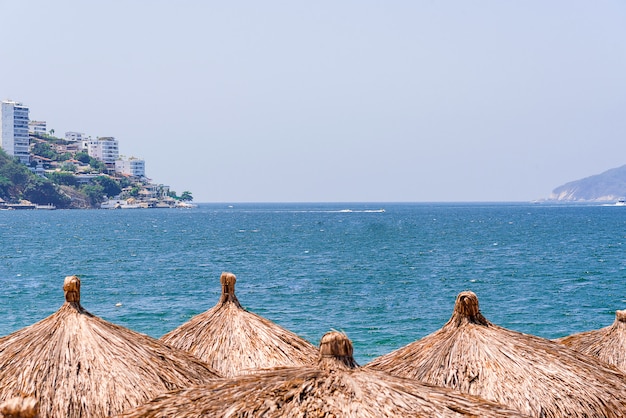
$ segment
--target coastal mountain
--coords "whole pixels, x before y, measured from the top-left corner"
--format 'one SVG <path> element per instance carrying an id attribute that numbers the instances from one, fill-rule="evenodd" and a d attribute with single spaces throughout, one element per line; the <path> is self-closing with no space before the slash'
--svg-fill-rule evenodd
<path id="1" fill-rule="evenodd" d="M 567 183 L 554 189 L 548 200 L 569 201 L 615 201 L 626 197 L 626 165 L 608 170 L 602 173 Z"/>

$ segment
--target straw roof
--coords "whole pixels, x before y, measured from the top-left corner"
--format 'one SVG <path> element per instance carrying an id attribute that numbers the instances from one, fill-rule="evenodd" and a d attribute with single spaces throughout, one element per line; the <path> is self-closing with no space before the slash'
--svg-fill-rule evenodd
<path id="1" fill-rule="evenodd" d="M 197 315 L 179 327 L 161 337 L 162 341 L 173 347 L 185 350 L 204 361 L 224 376 L 229 377 L 252 372 L 256 370 L 282 366 L 289 367 L 313 363 L 317 357 L 317 350 L 312 344 L 269 320 L 244 309 L 239 302 L 235 294 L 236 276 L 231 273 L 221 273 L 222 295 L 217 305 L 205 312 Z"/>
<path id="2" fill-rule="evenodd" d="M 332 331 L 323 337 L 320 346 L 319 359 L 316 367 L 285 368 L 219 380 L 200 386 L 175 391 L 159 396 L 147 404 L 126 412 L 122 416 L 127 418 L 168 417 L 186 418 L 212 416 L 227 417 L 262 417 L 266 418 L 291 417 L 355 417 L 364 418 L 377 417 L 458 417 L 469 416 L 492 417 L 519 417 L 523 415 L 490 402 L 444 388 L 439 388 L 373 371 L 365 371 L 358 368 L 352 356 L 352 344 L 345 335 Z"/>
<path id="3" fill-rule="evenodd" d="M 32 397 L 23 398 L 21 397 L 15 397 L 5 401 L 0 404 L 0 418 L 39 418 L 38 411 L 38 403 L 36 399 Z"/>
<path id="4" fill-rule="evenodd" d="M 463 292 L 458 295 L 452 317 L 441 329 L 422 339 L 372 361 L 365 368 L 381 370 L 399 376 L 416 379 L 436 385 L 448 387 L 507 405 L 529 415 L 539 417 L 589 417 L 593 416 L 622 417 L 626 415 L 626 376 L 615 369 L 557 343 L 549 340 L 509 330 L 492 324 L 480 313 L 477 296 L 471 292 Z"/>
<path id="5" fill-rule="evenodd" d="M 626 310 L 618 310 L 613 324 L 607 327 L 575 334 L 555 340 L 556 341 L 582 353 L 596 357 L 603 361 L 616 367 L 626 374 Z"/>
<path id="6" fill-rule="evenodd" d="M 153 338 L 107 322 L 83 309 L 80 303 L 80 280 L 75 275 L 65 278 L 64 287 L 66 301 L 56 313 L 28 327 L 22 329 L 0 339 L 0 401 L 16 397 L 31 396 L 38 400 L 40 417 L 99 417 L 108 416 L 138 405 L 166 391 L 201 383 L 216 377 L 216 373 L 205 364 L 187 353 L 172 348 Z"/>

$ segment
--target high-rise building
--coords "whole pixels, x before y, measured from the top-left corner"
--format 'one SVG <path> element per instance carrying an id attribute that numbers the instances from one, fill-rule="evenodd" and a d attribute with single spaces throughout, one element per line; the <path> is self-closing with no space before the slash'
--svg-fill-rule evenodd
<path id="1" fill-rule="evenodd" d="M 88 140 L 88 155 L 101 161 L 107 164 L 115 164 L 115 162 L 119 157 L 119 150 L 118 141 L 113 137 L 100 137 L 95 140 Z"/>
<path id="2" fill-rule="evenodd" d="M 115 161 L 115 172 L 128 175 L 135 177 L 145 177 L 145 161 L 134 157 L 130 157 L 132 158 L 126 159 L 121 158 Z"/>
<path id="3" fill-rule="evenodd" d="M 29 108 L 20 103 L 7 100 L 0 102 L 0 146 L 5 152 L 11 156 L 18 157 L 22 163 L 29 164 Z"/>

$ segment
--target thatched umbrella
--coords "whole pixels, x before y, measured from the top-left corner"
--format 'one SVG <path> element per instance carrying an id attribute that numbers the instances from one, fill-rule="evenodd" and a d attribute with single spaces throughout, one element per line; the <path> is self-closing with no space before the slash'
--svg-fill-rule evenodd
<path id="1" fill-rule="evenodd" d="M 607 327 L 575 334 L 555 340 L 556 341 L 582 353 L 596 357 L 603 361 L 616 367 L 626 374 L 626 310 L 618 310 L 613 324 Z"/>
<path id="2" fill-rule="evenodd" d="M 611 367 L 550 340 L 509 330 L 492 324 L 480 313 L 477 296 L 471 292 L 463 292 L 458 295 L 452 317 L 440 330 L 393 352 L 373 360 L 365 368 L 381 370 L 396 375 L 451 388 L 510 406 L 524 413 L 538 417 L 589 417 L 593 416 L 622 417 L 626 415 L 626 376 Z"/>
<path id="3" fill-rule="evenodd" d="M 194 317 L 179 327 L 161 337 L 162 341 L 173 347 L 187 351 L 204 361 L 224 376 L 229 377 L 252 372 L 256 370 L 284 366 L 299 366 L 312 363 L 317 357 L 317 350 L 312 344 L 269 320 L 244 309 L 239 302 L 235 294 L 236 276 L 231 273 L 221 273 L 222 296 L 214 307 Z"/>
<path id="4" fill-rule="evenodd" d="M 0 404 L 0 418 L 39 418 L 38 409 L 38 403 L 36 399 L 32 397 L 23 398 L 21 397 L 15 397 L 5 401 Z"/>
<path id="5" fill-rule="evenodd" d="M 282 368 L 215 381 L 205 385 L 174 391 L 160 396 L 142 406 L 126 412 L 122 416 L 127 418 L 170 417 L 184 418 L 201 417 L 262 417 L 266 418 L 291 417 L 355 417 L 364 418 L 377 417 L 458 417 L 469 416 L 492 417 L 519 417 L 523 415 L 499 405 L 471 396 L 374 371 L 364 371 L 357 367 L 352 355 L 352 344 L 344 334 L 332 332 L 322 337 L 317 367 Z"/>
<path id="6" fill-rule="evenodd" d="M 80 305 L 80 280 L 75 275 L 65 278 L 64 287 L 66 301 L 56 313 L 28 327 L 22 329 L 0 339 L 0 400 L 28 396 L 34 397 L 39 403 L 40 417 L 103 417 L 118 413 L 142 403 L 163 392 L 205 382 L 218 376 L 204 363 L 187 353 L 172 348 L 153 338 L 110 323 L 89 313 Z"/>

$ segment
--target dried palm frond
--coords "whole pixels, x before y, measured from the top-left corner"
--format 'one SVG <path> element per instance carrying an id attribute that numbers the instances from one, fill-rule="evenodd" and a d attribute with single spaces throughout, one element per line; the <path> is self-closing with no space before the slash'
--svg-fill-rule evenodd
<path id="1" fill-rule="evenodd" d="M 222 287 L 222 295 L 217 305 L 205 312 L 195 316 L 179 327 L 161 337 L 162 341 L 173 347 L 187 351 L 205 362 L 224 376 L 230 377 L 268 368 L 298 366 L 314 362 L 317 357 L 317 350 L 312 344 L 269 320 L 244 309 L 239 302 L 235 294 L 236 276 L 231 273 L 223 273 L 220 279 Z"/>
<path id="2" fill-rule="evenodd" d="M 626 310 L 618 310 L 613 324 L 607 327 L 575 334 L 555 340 L 579 352 L 596 357 L 603 361 L 616 367 L 626 374 Z"/>
<path id="3" fill-rule="evenodd" d="M 369 369 L 381 370 L 397 376 L 415 379 L 432 384 L 451 388 L 503 404 L 535 417 L 622 417 L 626 415 L 626 376 L 615 369 L 557 343 L 546 339 L 505 329 L 490 322 L 480 313 L 477 296 L 471 292 L 463 292 L 458 295 L 452 317 L 442 328 L 434 333 L 395 351 L 375 359 L 365 367 Z"/>
<path id="4" fill-rule="evenodd" d="M 123 414 L 124 418 L 173 417 L 181 418 L 212 417 L 262 417 L 266 418 L 301 417 L 357 417 L 361 418 L 404 417 L 520 417 L 524 415 L 491 402 L 450 390 L 388 375 L 381 372 L 363 370 L 357 367 L 352 355 L 352 344 L 345 335 L 335 331 L 324 335 L 320 345 L 320 356 L 316 367 L 285 368 L 219 380 L 203 385 L 171 392 L 160 396 L 148 403 Z"/>
<path id="5" fill-rule="evenodd" d="M 65 278 L 64 287 L 66 301 L 56 313 L 32 325 L 0 338 L 0 401 L 15 397 L 32 396 L 39 401 L 39 413 L 41 417 L 101 417 L 108 416 L 138 405 L 166 391 L 201 383 L 217 377 L 216 373 L 206 364 L 185 352 L 169 347 L 158 340 L 106 321 L 89 313 L 80 305 L 80 279 L 74 275 Z"/>

